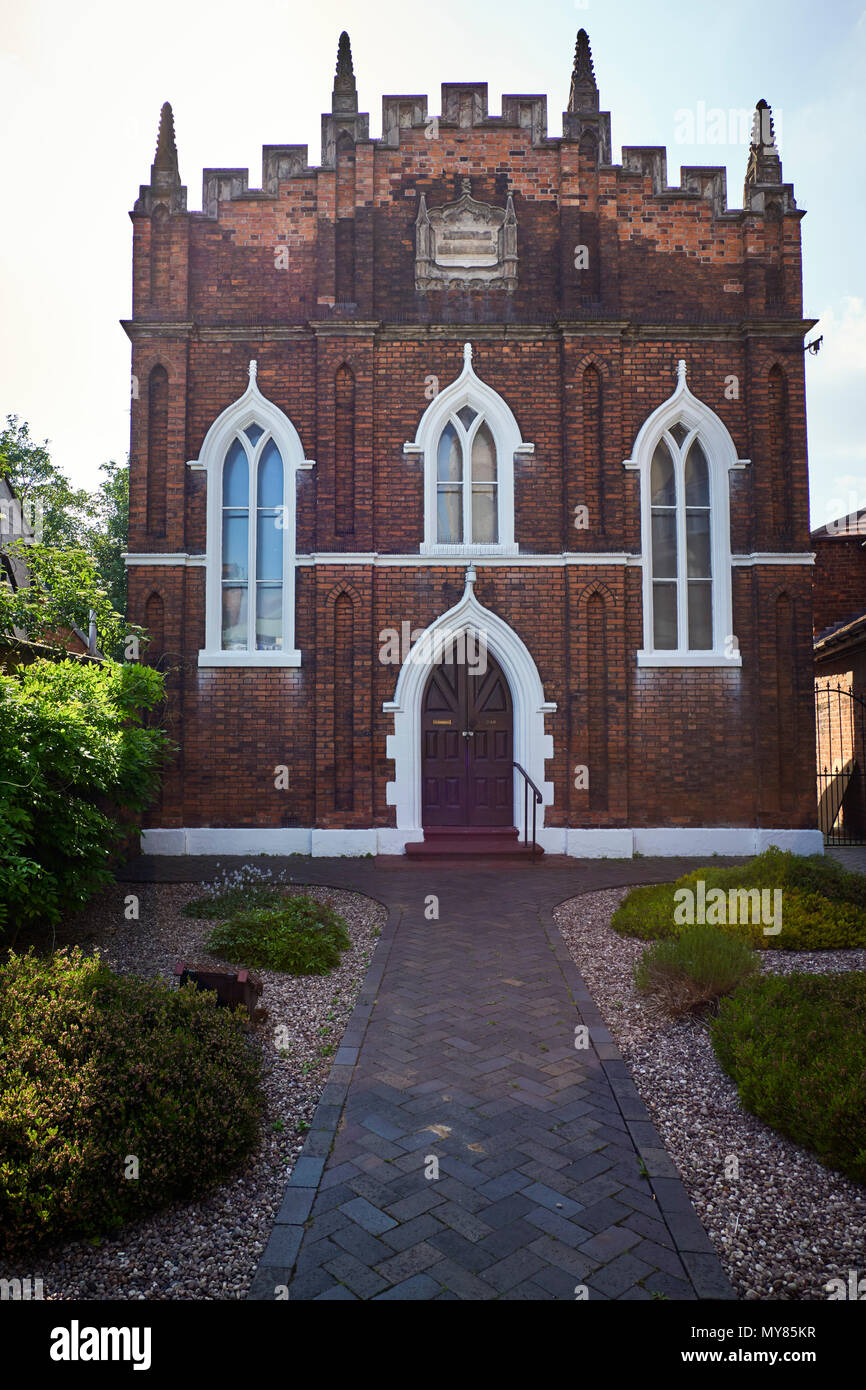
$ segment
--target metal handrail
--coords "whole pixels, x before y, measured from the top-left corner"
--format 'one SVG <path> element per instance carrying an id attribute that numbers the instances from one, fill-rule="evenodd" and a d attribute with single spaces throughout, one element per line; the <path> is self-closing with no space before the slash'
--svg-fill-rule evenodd
<path id="1" fill-rule="evenodd" d="M 534 792 L 532 808 L 532 857 L 537 855 L 536 826 L 537 806 L 543 803 L 543 797 L 538 787 L 519 763 L 512 761 L 512 767 L 520 773 L 524 780 L 524 845 L 529 846 L 528 825 L 528 802 L 529 788 Z"/>

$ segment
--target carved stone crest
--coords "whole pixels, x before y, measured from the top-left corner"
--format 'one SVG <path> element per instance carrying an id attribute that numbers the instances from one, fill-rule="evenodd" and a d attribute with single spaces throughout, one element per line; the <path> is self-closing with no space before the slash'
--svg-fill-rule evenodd
<path id="1" fill-rule="evenodd" d="M 417 291 L 456 288 L 465 289 L 499 287 L 510 293 L 517 288 L 517 224 L 511 193 L 504 209 L 482 202 L 472 196 L 470 179 L 464 178 L 461 198 L 440 208 L 428 210 L 425 195 L 421 193 L 416 228 L 416 250 L 415 281 Z"/>

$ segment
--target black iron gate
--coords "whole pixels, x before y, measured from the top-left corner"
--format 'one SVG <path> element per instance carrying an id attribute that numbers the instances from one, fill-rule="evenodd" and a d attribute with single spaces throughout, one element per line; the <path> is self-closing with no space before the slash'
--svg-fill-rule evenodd
<path id="1" fill-rule="evenodd" d="M 829 845 L 866 845 L 866 700 L 841 686 L 817 683 L 815 691 L 816 709 L 817 790 L 820 827 Z"/>

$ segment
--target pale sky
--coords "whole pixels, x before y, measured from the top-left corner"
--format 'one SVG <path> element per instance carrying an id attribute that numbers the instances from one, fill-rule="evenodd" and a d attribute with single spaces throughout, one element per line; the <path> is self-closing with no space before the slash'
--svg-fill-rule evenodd
<path id="1" fill-rule="evenodd" d="M 145 5 L 114 0 L 0 0 L 0 157 L 3 174 L 0 251 L 0 418 L 12 412 L 29 422 L 35 439 L 49 438 L 53 455 L 79 486 L 95 486 L 100 463 L 128 451 L 130 346 L 117 321 L 130 315 L 131 208 L 153 161 L 160 103 L 173 102 L 181 172 L 191 210 L 200 210 L 202 167 L 250 166 L 250 187 L 259 187 L 263 143 L 309 143 L 311 165 L 320 159 L 320 113 L 329 107 L 339 32 L 350 33 L 362 111 L 370 111 L 372 136 L 381 134 L 381 95 L 426 92 L 430 115 L 439 114 L 441 81 L 487 80 L 491 114 L 499 114 L 501 93 L 547 93 L 549 135 L 560 135 L 577 28 L 589 30 L 603 110 L 611 110 L 615 162 L 623 145 L 667 145 L 669 182 L 678 183 L 680 163 L 727 166 L 729 206 L 740 206 L 748 149 L 701 136 L 701 112 L 750 110 L 764 96 L 776 110 L 784 175 L 808 215 L 804 221 L 805 315 L 821 320 L 824 350 L 807 361 L 813 525 L 847 511 L 851 492 L 866 506 L 866 285 L 863 270 L 863 74 L 866 69 L 865 0 L 689 0 L 535 0 L 439 0 L 434 4 L 389 0 L 320 0 L 315 4 L 268 0 L 152 0 Z M 698 144 L 681 144 L 684 110 L 693 113 Z"/>

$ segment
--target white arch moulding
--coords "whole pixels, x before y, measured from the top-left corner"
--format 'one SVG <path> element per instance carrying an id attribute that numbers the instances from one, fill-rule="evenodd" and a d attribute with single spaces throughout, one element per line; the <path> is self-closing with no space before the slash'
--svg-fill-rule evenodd
<path id="1" fill-rule="evenodd" d="M 514 728 L 514 757 L 538 786 L 544 800 L 538 809 L 538 841 L 545 847 L 544 808 L 554 803 L 554 785 L 545 779 L 545 762 L 554 756 L 554 738 L 544 730 L 545 715 L 556 712 L 557 704 L 546 701 L 538 669 L 524 642 L 502 618 L 479 603 L 474 593 L 475 569 L 468 568 L 464 593 L 459 603 L 436 619 L 412 648 L 400 670 L 393 700 L 383 703 L 383 711 L 394 716 L 394 733 L 386 739 L 386 756 L 394 762 L 394 780 L 386 785 L 386 801 L 397 809 L 397 832 L 380 832 L 380 843 L 386 843 L 391 852 L 402 852 L 407 842 L 422 838 L 421 755 L 421 709 L 424 690 L 434 662 L 451 641 L 481 638 L 503 671 L 511 690 Z M 519 774 L 514 772 L 514 793 L 517 798 Z"/>

